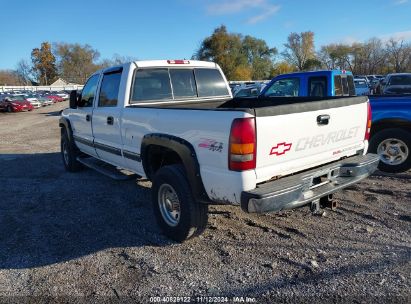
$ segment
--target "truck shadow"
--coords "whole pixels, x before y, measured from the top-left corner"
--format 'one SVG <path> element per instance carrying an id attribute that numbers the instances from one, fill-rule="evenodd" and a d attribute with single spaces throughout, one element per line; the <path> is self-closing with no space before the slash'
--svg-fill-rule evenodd
<path id="1" fill-rule="evenodd" d="M 144 246 L 166 246 L 173 243 L 160 234 L 152 214 L 150 203 L 150 184 L 137 186 L 136 181 L 116 182 L 89 169 L 78 173 L 69 173 L 64 170 L 60 153 L 46 153 L 44 154 L 0 154 L 0 182 L 1 186 L 0 211 L 0 269 L 15 269 L 36 267 L 67 261 L 108 248 Z"/>
<path id="2" fill-rule="evenodd" d="M 265 283 L 259 284 L 250 283 L 240 288 L 230 288 L 228 287 L 219 292 L 227 296 L 235 297 L 239 295 L 246 295 L 249 297 L 256 297 L 259 303 L 281 303 L 285 302 L 296 303 L 331 303 L 340 302 L 336 298 L 337 290 L 341 288 L 337 283 L 333 293 L 322 292 L 320 297 L 315 293 L 311 293 L 307 292 L 307 286 L 313 285 L 319 288 L 323 284 L 330 284 L 336 280 L 345 280 L 350 281 L 359 277 L 367 278 L 372 281 L 385 282 L 385 279 L 381 279 L 382 274 L 387 273 L 387 269 L 399 269 L 407 266 L 409 262 L 409 254 L 407 247 L 397 246 L 392 249 L 398 252 L 396 258 L 378 258 L 369 262 L 364 262 L 357 265 L 337 265 L 333 268 L 322 269 L 316 269 L 288 258 L 278 257 L 279 266 L 288 264 L 296 270 L 295 275 L 290 277 L 284 276 L 280 276 L 275 279 L 269 280 Z M 379 303 L 383 298 L 383 302 L 392 302 L 392 299 L 398 298 L 399 302 L 403 302 L 402 298 L 406 299 L 408 295 L 399 293 L 391 295 L 385 294 L 353 293 L 349 293 L 343 298 L 342 302 L 366 303 L 371 302 L 375 299 Z M 291 286 L 294 293 L 290 294 L 290 286 Z"/>
<path id="3" fill-rule="evenodd" d="M 57 110 L 59 111 L 54 111 L 43 113 L 38 113 L 36 114 L 47 116 L 60 116 L 63 110 Z"/>

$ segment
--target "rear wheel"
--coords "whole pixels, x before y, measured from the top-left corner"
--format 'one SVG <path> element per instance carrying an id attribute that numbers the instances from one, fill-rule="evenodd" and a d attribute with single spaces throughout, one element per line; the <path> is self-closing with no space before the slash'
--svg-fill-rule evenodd
<path id="1" fill-rule="evenodd" d="M 208 205 L 196 202 L 193 197 L 191 191 L 184 168 L 180 165 L 171 165 L 160 168 L 154 177 L 152 189 L 152 201 L 154 213 L 157 221 L 163 233 L 168 237 L 179 242 L 183 242 L 185 240 L 198 235 L 204 231 L 208 220 Z"/>
<path id="2" fill-rule="evenodd" d="M 80 154 L 80 152 L 72 140 L 70 140 L 69 136 L 68 136 L 66 128 L 62 128 L 61 131 L 61 152 L 64 165 L 66 170 L 70 172 L 74 172 L 78 171 L 82 169 L 82 165 L 81 163 L 77 161 L 77 158 Z"/>
<path id="3" fill-rule="evenodd" d="M 378 168 L 382 171 L 394 173 L 403 172 L 411 168 L 411 133 L 399 128 L 392 128 L 379 131 L 370 139 L 370 152 L 377 153 L 380 157 L 380 162 Z"/>
<path id="4" fill-rule="evenodd" d="M 6 111 L 10 113 L 14 111 L 13 110 L 11 106 L 7 106 Z"/>

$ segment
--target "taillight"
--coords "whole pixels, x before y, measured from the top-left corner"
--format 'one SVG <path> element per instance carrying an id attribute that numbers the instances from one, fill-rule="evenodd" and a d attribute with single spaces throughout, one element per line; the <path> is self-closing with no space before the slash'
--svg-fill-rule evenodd
<path id="1" fill-rule="evenodd" d="M 366 129 L 365 133 L 364 140 L 369 140 L 370 134 L 371 129 L 372 119 L 371 107 L 369 102 L 367 102 L 367 107 L 368 105 L 367 112 L 367 118 Z"/>
<path id="2" fill-rule="evenodd" d="M 229 170 L 236 171 L 242 171 L 246 170 L 255 169 L 256 165 L 256 145 L 255 122 L 255 118 L 237 118 L 232 122 L 230 134 L 229 147 Z"/>

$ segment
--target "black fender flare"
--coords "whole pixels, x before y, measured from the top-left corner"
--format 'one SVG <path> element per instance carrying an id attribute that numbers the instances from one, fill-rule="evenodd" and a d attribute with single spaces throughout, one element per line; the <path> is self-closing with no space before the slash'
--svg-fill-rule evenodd
<path id="1" fill-rule="evenodd" d="M 70 141 L 73 141 L 73 135 L 70 121 L 66 118 L 64 117 L 60 117 L 59 120 L 59 127 L 61 128 L 65 128 L 67 131 L 68 136 Z"/>
<path id="2" fill-rule="evenodd" d="M 193 196 L 197 202 L 205 203 L 209 203 L 211 202 L 205 190 L 200 173 L 200 168 L 196 154 L 196 153 L 191 143 L 181 138 L 172 135 L 157 133 L 144 135 L 141 146 L 141 157 L 144 170 L 147 174 L 149 164 L 147 155 L 149 146 L 152 145 L 160 146 L 174 151 L 181 159 L 187 175 L 187 178 L 191 188 Z"/>

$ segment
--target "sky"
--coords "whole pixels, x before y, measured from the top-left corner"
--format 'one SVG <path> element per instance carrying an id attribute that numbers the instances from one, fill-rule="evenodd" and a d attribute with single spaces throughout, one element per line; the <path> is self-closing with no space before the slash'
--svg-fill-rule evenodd
<path id="1" fill-rule="evenodd" d="M 270 47 L 275 47 L 281 51 L 288 35 L 292 32 L 314 31 L 315 35 L 315 44 L 317 49 L 322 45 L 330 43 L 351 43 L 357 41 L 365 41 L 372 37 L 378 37 L 386 41 L 389 37 L 411 41 L 411 0 L 345 0 L 341 1 L 329 0 L 218 0 L 153 0 L 143 1 L 121 0 L 52 0 L 0 0 L 1 13 L 0 50 L 0 69 L 15 69 L 18 61 L 22 59 L 30 60 L 31 50 L 45 41 L 88 44 L 99 51 L 102 59 L 112 59 L 115 54 L 144 60 L 153 59 L 189 59 L 199 47 L 204 38 L 211 35 L 215 28 L 224 24 L 230 32 L 253 36 L 265 40 Z"/>

